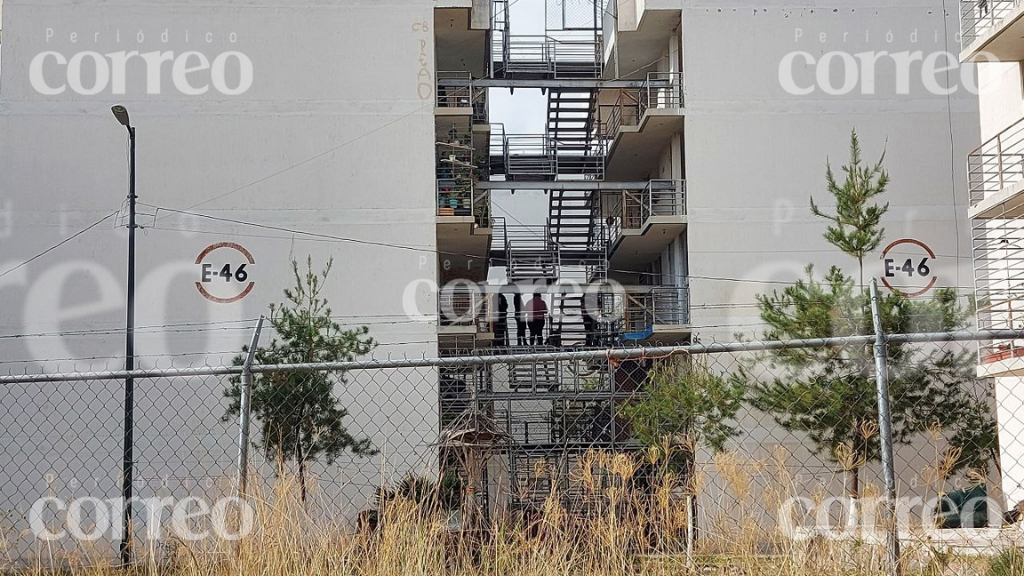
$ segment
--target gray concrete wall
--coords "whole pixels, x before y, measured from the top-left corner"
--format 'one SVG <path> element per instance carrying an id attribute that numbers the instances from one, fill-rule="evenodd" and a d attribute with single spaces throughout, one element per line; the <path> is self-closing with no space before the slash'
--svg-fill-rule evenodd
<path id="1" fill-rule="evenodd" d="M 436 299 L 424 284 L 405 295 L 413 280 L 436 278 L 433 171 L 433 60 L 432 3 L 423 0 L 334 2 L 283 0 L 270 7 L 261 2 L 138 2 L 5 2 L 3 60 L 0 87 L 0 271 L 8 270 L 119 208 L 127 195 L 126 133 L 110 113 L 112 103 L 126 104 L 137 128 L 139 217 L 137 318 L 140 365 L 194 364 L 228 362 L 249 338 L 252 322 L 292 284 L 289 259 L 311 256 L 317 267 L 333 257 L 334 267 L 325 294 L 342 326 L 367 325 L 380 344 L 377 355 L 436 355 L 436 326 L 409 322 L 403 312 L 403 297 L 432 315 Z M 0 333 L 45 336 L 0 339 L 1 369 L 27 371 L 122 366 L 125 286 L 126 231 L 110 219 L 58 249 L 0 278 Z M 22 387 L 0 391 L 0 485 L 5 485 L 0 510 L 22 512 L 40 494 L 111 496 L 119 470 L 121 413 L 119 384 Z M 349 429 L 371 438 L 383 456 L 362 460 L 344 456 L 336 466 L 317 469 L 330 500 L 358 511 L 382 477 L 431 466 L 426 444 L 436 439 L 436 376 L 431 370 L 354 375 L 336 390 L 350 410 Z M 169 476 L 173 494 L 192 493 L 186 477 L 222 479 L 233 472 L 233 424 L 223 423 L 225 379 L 139 383 L 137 416 L 141 476 L 154 482 Z M 67 86 L 61 94 L 42 95 L 30 81 L 33 58 L 50 50 L 69 60 L 77 53 L 150 52 L 201 52 L 211 64 L 223 52 L 240 52 L 252 65 L 252 85 L 242 95 L 225 93 L 212 84 L 210 69 L 188 74 L 192 87 L 209 86 L 204 94 L 188 95 L 175 82 L 172 62 L 162 65 L 160 93 L 147 93 L 147 62 L 136 56 L 127 62 L 123 94 L 115 94 L 115 75 L 93 95 L 75 93 L 57 56 L 49 55 L 40 70 L 48 87 Z M 195 287 L 202 270 L 194 261 L 204 248 L 220 241 L 244 245 L 256 262 L 247 268 L 254 289 L 241 301 L 223 305 L 206 300 Z M 85 92 L 96 85 L 97 67 L 86 54 L 80 75 Z M 229 93 L 241 81 L 239 57 L 227 61 L 225 80 Z M 173 213 L 166 207 L 266 225 L 257 227 Z M 223 249 L 214 252 L 215 267 L 240 264 L 239 256 Z M 221 297 L 241 289 L 237 282 L 207 285 Z M 192 54 L 182 67 L 198 66 L 202 59 Z M 80 480 L 100 477 L 99 489 Z M 60 358 L 91 358 L 77 364 Z M 142 495 L 162 489 L 145 486 Z"/>

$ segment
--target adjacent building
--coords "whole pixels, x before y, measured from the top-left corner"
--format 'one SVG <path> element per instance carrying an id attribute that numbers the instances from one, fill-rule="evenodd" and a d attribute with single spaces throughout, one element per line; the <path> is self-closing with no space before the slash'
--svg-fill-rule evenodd
<path id="1" fill-rule="evenodd" d="M 977 62 L 980 94 L 980 145 L 966 156 L 969 181 L 969 200 L 979 328 L 995 330 L 1024 330 L 1024 276 L 1024 245 L 1024 211 L 1024 97 L 1023 90 L 1024 42 L 1022 38 L 1024 6 L 1012 1 L 961 1 L 962 62 Z M 1003 493 L 1008 507 L 1024 500 L 1024 402 L 1019 391 L 1024 370 L 1024 353 L 1020 340 L 999 340 L 982 343 L 979 349 L 979 375 L 995 378 Z"/>

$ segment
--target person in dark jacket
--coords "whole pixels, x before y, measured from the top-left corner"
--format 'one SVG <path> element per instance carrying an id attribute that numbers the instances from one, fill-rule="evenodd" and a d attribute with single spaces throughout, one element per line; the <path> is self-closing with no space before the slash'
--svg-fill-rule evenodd
<path id="1" fill-rule="evenodd" d="M 514 304 L 515 317 L 517 336 L 517 342 L 518 346 L 527 346 L 527 334 L 526 336 L 527 326 L 526 318 L 521 295 L 518 293 L 514 295 L 513 305 Z"/>
<path id="2" fill-rule="evenodd" d="M 504 294 L 498 294 L 498 310 L 497 317 L 495 321 L 495 346 L 500 348 L 508 346 L 508 333 L 507 316 L 509 307 L 507 299 Z"/>
<path id="3" fill-rule="evenodd" d="M 581 303 L 581 310 L 582 322 L 584 327 L 585 337 L 585 346 L 589 348 L 597 346 L 598 336 L 596 332 L 596 321 L 590 313 L 586 304 L 587 296 L 584 296 Z"/>

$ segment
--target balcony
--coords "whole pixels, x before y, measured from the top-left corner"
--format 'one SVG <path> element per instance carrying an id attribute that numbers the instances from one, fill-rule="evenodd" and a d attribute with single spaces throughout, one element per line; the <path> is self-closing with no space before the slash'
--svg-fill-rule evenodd
<path id="1" fill-rule="evenodd" d="M 684 119 L 684 99 L 681 73 L 673 72 L 648 73 L 642 88 L 635 90 L 606 91 L 609 95 L 602 94 L 597 113 L 600 123 L 604 125 L 608 139 L 608 178 L 615 180 L 636 180 L 644 174 L 656 171 L 658 158 L 649 151 L 662 149 L 669 144 L 672 135 L 682 130 Z"/>
<path id="2" fill-rule="evenodd" d="M 669 46 L 673 33 L 677 33 L 681 18 L 678 0 L 608 0 L 604 25 L 604 35 L 606 39 L 605 56 L 606 69 L 612 64 L 613 51 L 618 51 L 618 62 L 621 72 L 635 70 L 660 57 Z"/>
<path id="3" fill-rule="evenodd" d="M 652 180 L 644 190 L 603 193 L 601 212 L 604 219 L 603 228 L 608 249 L 609 260 L 611 267 L 632 268 L 645 265 L 658 258 L 667 247 L 687 228 L 686 183 L 681 180 Z"/>
<path id="4" fill-rule="evenodd" d="M 668 286 L 638 286 L 627 287 L 623 296 L 621 328 L 622 339 L 626 342 L 639 343 L 672 344 L 687 341 L 691 332 L 690 325 L 689 294 L 688 287 Z"/>
<path id="5" fill-rule="evenodd" d="M 1024 44 L 1021 40 L 1024 35 L 1024 0 L 961 0 L 961 26 L 962 48 L 960 59 L 964 62 L 983 61 L 993 59 L 1009 62 L 1024 60 Z"/>
<path id="6" fill-rule="evenodd" d="M 968 157 L 968 174 L 976 291 L 978 328 L 985 330 L 1024 329 L 1024 120 L 1020 120 L 970 153 Z M 982 343 L 979 347 L 979 376 L 1024 376 L 1024 340 L 1003 340 Z"/>
<path id="7" fill-rule="evenodd" d="M 436 150 L 436 228 L 438 251 L 450 268 L 477 272 L 470 280 L 483 280 L 486 276 L 486 264 L 491 235 L 492 225 L 490 192 L 486 190 L 475 190 L 475 182 L 487 175 L 477 166 L 475 135 L 459 129 L 457 124 L 445 133 L 443 126 L 439 125 Z"/>
<path id="8" fill-rule="evenodd" d="M 606 141 L 598 135 L 588 135 L 584 137 L 556 137 L 545 134 L 505 134 L 502 125 L 492 125 L 489 167 L 491 174 L 504 176 L 507 181 L 542 181 L 557 180 L 561 175 L 592 180 L 603 180 L 605 173 Z"/>
<path id="9" fill-rule="evenodd" d="M 1017 217 L 972 219 L 973 256 L 975 271 L 978 328 L 984 330 L 1024 329 L 1024 219 Z M 1024 375 L 1024 340 L 1002 340 L 981 343 L 979 350 L 979 376 Z"/>
<path id="10" fill-rule="evenodd" d="M 434 5 L 433 26 L 422 31 L 434 35 L 434 57 L 436 70 L 467 70 L 479 78 L 488 74 L 487 51 L 491 14 L 491 0 L 441 0 Z"/>
<path id="11" fill-rule="evenodd" d="M 477 335 L 477 341 L 488 340 L 493 337 L 490 314 L 490 296 L 483 288 L 471 283 L 454 283 L 442 287 L 438 294 L 438 304 L 439 334 L 446 336 L 467 335 Z"/>
<path id="12" fill-rule="evenodd" d="M 465 117 L 473 126 L 487 125 L 489 116 L 487 101 L 487 90 L 475 85 L 471 73 L 456 71 L 438 71 L 436 75 L 435 107 L 435 116 Z"/>
<path id="13" fill-rule="evenodd" d="M 970 217 L 985 219 L 996 218 L 1018 218 L 1024 215 L 1024 197 L 1021 193 L 1024 189 L 1024 118 L 980 146 L 968 155 L 968 173 L 970 200 Z"/>

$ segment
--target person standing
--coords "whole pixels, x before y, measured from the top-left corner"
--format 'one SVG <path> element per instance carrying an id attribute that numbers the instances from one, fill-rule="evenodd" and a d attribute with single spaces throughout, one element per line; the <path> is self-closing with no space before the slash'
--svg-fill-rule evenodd
<path id="1" fill-rule="evenodd" d="M 581 310 L 582 322 L 584 327 L 585 337 L 585 347 L 593 347 L 597 346 L 598 337 L 596 331 L 596 322 L 594 318 L 590 313 L 586 303 L 587 295 L 584 295 L 581 302 Z"/>
<path id="2" fill-rule="evenodd" d="M 498 312 L 495 324 L 495 346 L 501 348 L 508 346 L 508 328 L 507 324 L 508 304 L 507 299 L 504 294 L 498 294 Z"/>
<path id="3" fill-rule="evenodd" d="M 513 301 L 517 335 L 517 346 L 527 346 L 527 337 L 526 333 L 527 329 L 526 315 L 524 310 L 521 294 L 515 293 Z"/>
<path id="4" fill-rule="evenodd" d="M 548 309 L 546 304 L 539 293 L 535 293 L 532 298 L 527 304 L 527 317 L 530 334 L 530 343 L 535 346 L 543 344 L 543 331 Z"/>

